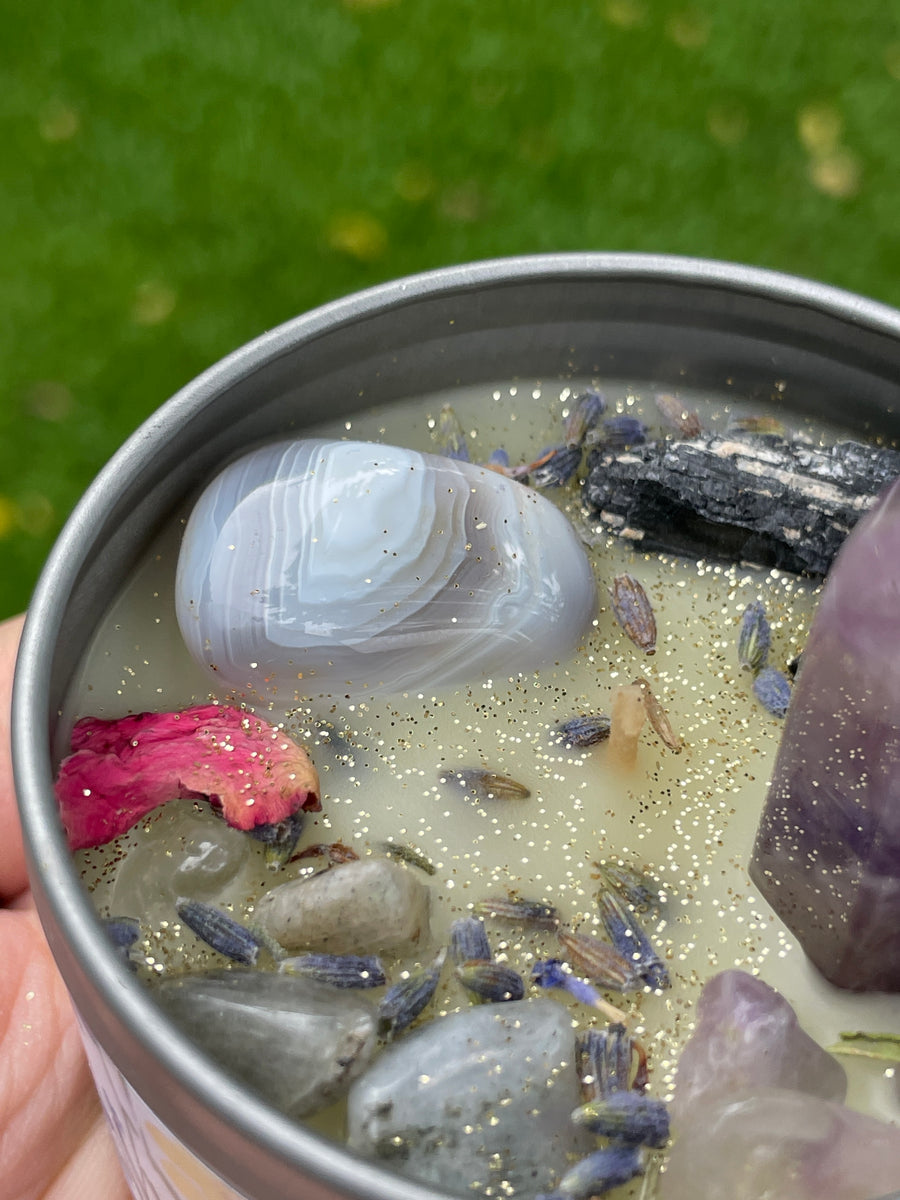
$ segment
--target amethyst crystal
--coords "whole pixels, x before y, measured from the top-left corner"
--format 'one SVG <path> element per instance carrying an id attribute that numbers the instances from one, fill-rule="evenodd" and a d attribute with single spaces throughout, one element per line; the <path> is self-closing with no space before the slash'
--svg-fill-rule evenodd
<path id="1" fill-rule="evenodd" d="M 706 982 L 698 1002 L 698 1026 L 680 1054 L 672 1111 L 679 1131 L 684 1123 L 690 1123 L 700 1104 L 732 1097 L 752 1088 L 775 1087 L 805 1092 L 830 1101 L 842 1101 L 846 1091 L 846 1077 L 843 1067 L 802 1030 L 791 1006 L 781 994 L 760 979 L 740 970 L 729 968 Z"/>
<path id="2" fill-rule="evenodd" d="M 761 980 L 739 970 L 727 970 L 708 981 L 699 1000 L 697 1028 L 680 1056 L 672 1110 L 674 1142 L 661 1179 L 660 1200 L 760 1200 L 765 1196 L 784 1200 L 874 1200 L 900 1188 L 900 1129 L 842 1106 L 847 1081 L 842 1067 L 801 1030 L 788 1001 Z"/>
<path id="3" fill-rule="evenodd" d="M 829 572 L 794 689 L 750 867 L 755 884 L 798 939 L 809 958 L 832 984 L 856 990 L 900 991 L 900 484 L 898 480 L 882 493 L 874 508 L 853 528 Z"/>
<path id="4" fill-rule="evenodd" d="M 703 1105 L 702 1117 L 679 1129 L 661 1181 L 660 1200 L 746 1200 L 772 1196 L 782 1200 L 869 1200 L 896 1196 L 900 1183 L 900 1129 L 816 1096 L 784 1089 L 764 1088 Z"/>

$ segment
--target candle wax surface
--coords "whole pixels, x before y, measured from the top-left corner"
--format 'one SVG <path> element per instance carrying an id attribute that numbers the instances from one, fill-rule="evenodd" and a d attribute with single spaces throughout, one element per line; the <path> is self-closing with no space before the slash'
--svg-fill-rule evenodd
<path id="1" fill-rule="evenodd" d="M 361 855 L 382 854 L 387 840 L 411 846 L 431 860 L 434 945 L 445 943 L 450 924 L 479 900 L 511 891 L 556 904 L 564 924 L 604 936 L 596 905 L 597 862 L 630 863 L 650 873 L 667 896 L 659 917 L 646 925 L 673 981 L 666 992 L 606 996 L 629 1014 L 629 1025 L 649 1050 L 651 1095 L 671 1096 L 679 1050 L 692 1031 L 699 990 L 709 976 L 732 966 L 756 973 L 786 996 L 813 1039 L 830 1046 L 844 1029 L 900 1030 L 898 998 L 844 993 L 824 983 L 749 880 L 746 868 L 783 724 L 760 706 L 737 656 L 738 621 L 748 602 L 763 600 L 773 632 L 769 663 L 781 668 L 803 648 L 816 600 L 816 587 L 794 575 L 714 562 L 644 555 L 611 537 L 582 512 L 577 483 L 543 493 L 567 513 L 583 537 L 598 580 L 599 608 L 592 632 L 569 660 L 539 672 L 482 680 L 443 694 L 408 693 L 383 699 L 311 701 L 286 715 L 226 689 L 216 694 L 183 647 L 174 614 L 173 583 L 181 533 L 191 505 L 161 533 L 100 624 L 64 704 L 56 753 L 62 758 L 73 721 L 85 714 L 106 718 L 221 700 L 247 704 L 306 744 L 321 776 L 323 812 L 308 817 L 300 845 L 341 841 Z M 452 404 L 465 432 L 472 462 L 484 462 L 498 445 L 506 448 L 514 465 L 563 440 L 562 422 L 585 382 L 483 385 L 403 402 L 297 434 L 379 441 L 438 453 L 437 428 L 441 406 Z M 142 920 L 142 976 L 221 962 L 181 925 L 172 905 L 171 830 L 216 821 L 203 806 L 181 801 L 165 806 L 110 846 L 78 852 L 79 867 L 101 915 L 134 916 Z M 609 712 L 614 689 L 645 676 L 685 745 L 677 755 L 645 726 L 634 771 L 626 776 L 608 768 L 604 745 L 568 750 L 553 735 L 558 723 L 581 713 Z M 241 920 L 252 920 L 254 904 L 266 890 L 311 867 L 307 858 L 272 874 L 263 864 L 261 846 L 243 838 L 238 868 L 210 881 L 202 899 L 228 907 Z M 654 608 L 659 633 L 656 654 L 648 657 L 630 641 L 614 617 L 607 587 L 623 571 L 641 581 Z M 890 1120 L 900 1119 L 889 1069 L 844 1057 L 850 1080 L 847 1104 Z M 492 949 L 527 978 L 535 959 L 561 956 L 556 937 L 487 919 Z M 530 798 L 477 802 L 438 780 L 442 770 L 481 766 L 511 776 L 530 788 Z M 666 435 L 652 399 L 656 386 L 604 382 L 608 411 L 639 416 L 650 428 L 648 439 Z M 698 408 L 705 428 L 725 430 L 731 415 L 759 415 L 765 408 L 736 397 L 678 392 L 686 408 Z M 434 1001 L 433 1014 L 464 1008 L 470 1000 L 448 969 Z M 435 946 L 422 946 L 411 956 L 384 961 L 390 979 L 430 959 Z M 340 1104 L 310 1120 L 313 1127 L 340 1138 L 344 1113 Z M 606 1024 L 602 1015 L 555 992 L 581 1027 Z M 790 428 L 826 444 L 840 439 L 840 430 L 812 428 L 786 415 Z M 159 843 L 159 885 L 147 864 Z M 641 1181 L 617 1194 L 640 1196 Z"/>

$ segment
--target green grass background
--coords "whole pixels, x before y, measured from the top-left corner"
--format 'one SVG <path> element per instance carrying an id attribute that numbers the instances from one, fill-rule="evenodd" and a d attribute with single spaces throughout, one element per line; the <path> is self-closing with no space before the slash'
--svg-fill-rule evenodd
<path id="1" fill-rule="evenodd" d="M 0 290 L 0 617 L 23 607 L 56 532 L 97 469 L 144 418 L 193 375 L 247 339 L 313 305 L 388 278 L 470 258 L 570 249 L 626 249 L 712 256 L 800 273 L 900 305 L 900 24 L 884 0 L 718 0 L 694 5 L 677 0 L 196 0 L 50 0 L 42 5 L 0 0 Z"/>

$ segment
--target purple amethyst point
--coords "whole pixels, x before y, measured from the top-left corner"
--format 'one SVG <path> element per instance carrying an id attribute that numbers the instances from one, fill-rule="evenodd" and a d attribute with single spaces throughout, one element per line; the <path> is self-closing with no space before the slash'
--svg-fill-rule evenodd
<path id="1" fill-rule="evenodd" d="M 900 739 L 900 483 L 896 481 L 882 493 L 873 509 L 852 529 L 828 575 L 798 673 L 750 865 L 751 879 L 800 942 L 809 958 L 832 984 L 854 990 L 900 991 Z"/>
<path id="2" fill-rule="evenodd" d="M 846 1094 L 847 1080 L 844 1068 L 800 1027 L 797 1017 L 787 999 L 761 979 L 739 969 L 728 969 L 707 980 L 697 1004 L 697 1025 L 680 1056 L 675 1082 L 673 1114 L 679 1126 L 693 1117 L 699 1105 L 742 1094 L 758 1087 L 776 1087 L 814 1095 L 840 1103 Z"/>

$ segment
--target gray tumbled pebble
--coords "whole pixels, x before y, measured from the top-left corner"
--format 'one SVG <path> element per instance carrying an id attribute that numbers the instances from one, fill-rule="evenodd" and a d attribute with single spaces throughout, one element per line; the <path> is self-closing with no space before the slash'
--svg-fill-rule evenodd
<path id="1" fill-rule="evenodd" d="M 390 1046 L 354 1084 L 348 1094 L 349 1146 L 364 1155 L 385 1161 L 406 1176 L 457 1194 L 528 1195 L 551 1190 L 572 1162 L 595 1146 L 594 1138 L 570 1122 L 571 1111 L 581 1102 L 575 1067 L 575 1036 L 568 1010 L 548 999 L 475 1007 L 434 1020 Z"/>
<path id="2" fill-rule="evenodd" d="M 306 1116 L 340 1098 L 371 1058 L 377 1045 L 375 1008 L 367 999 L 306 978 L 248 969 L 225 969 L 182 975 L 161 981 L 152 991 L 158 1002 L 187 1035 L 227 1070 L 289 1116 Z"/>
<path id="3" fill-rule="evenodd" d="M 254 916 L 255 922 L 286 949 L 322 950 L 332 954 L 371 954 L 429 939 L 430 890 L 416 873 L 385 858 L 370 858 L 340 865 L 308 878 L 298 878 L 275 888 L 258 902 Z"/>

